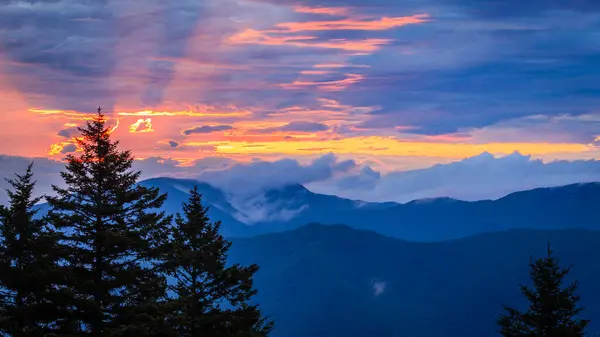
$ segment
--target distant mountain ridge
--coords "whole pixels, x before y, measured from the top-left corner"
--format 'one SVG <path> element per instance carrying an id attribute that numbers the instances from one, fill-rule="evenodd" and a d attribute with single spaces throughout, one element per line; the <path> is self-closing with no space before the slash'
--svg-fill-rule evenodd
<path id="1" fill-rule="evenodd" d="M 372 231 L 358 230 L 346 226 L 310 224 L 290 231 L 233 239 L 230 261 L 244 264 L 257 263 L 260 267 L 255 279 L 258 294 L 256 300 L 267 315 L 271 315 L 276 323 L 273 337 L 361 337 L 365 336 L 464 337 L 497 336 L 495 320 L 502 312 L 503 303 L 523 309 L 527 303 L 519 291 L 519 284 L 530 284 L 528 273 L 529 258 L 544 256 L 549 242 L 563 266 L 573 266 L 568 280 L 578 280 L 580 287 L 578 293 L 585 309 L 581 316 L 592 320 L 589 336 L 597 336 L 600 332 L 600 232 L 576 229 L 546 231 L 536 230 L 512 230 L 481 234 L 465 238 L 436 243 L 415 243 L 383 236 Z"/>
<path id="2" fill-rule="evenodd" d="M 197 184 L 210 208 L 209 214 L 213 220 L 221 220 L 224 235 L 231 237 L 242 237 L 294 229 L 309 223 L 343 224 L 360 229 L 368 229 L 389 236 L 414 241 L 438 241 L 463 237 L 480 233 L 518 228 L 543 229 L 557 229 L 578 228 L 600 230 L 600 183 L 585 183 L 515 192 L 496 200 L 486 200 L 471 202 L 448 198 L 437 198 L 413 201 L 403 204 L 392 202 L 376 203 L 345 199 L 335 196 L 314 193 L 300 185 L 290 185 L 268 190 L 261 194 L 253 196 L 235 197 L 206 183 L 187 179 L 165 178 L 152 178 L 139 183 L 145 186 L 155 186 L 170 195 L 163 208 L 169 213 L 179 212 L 182 201 L 187 200 L 187 191 Z"/>

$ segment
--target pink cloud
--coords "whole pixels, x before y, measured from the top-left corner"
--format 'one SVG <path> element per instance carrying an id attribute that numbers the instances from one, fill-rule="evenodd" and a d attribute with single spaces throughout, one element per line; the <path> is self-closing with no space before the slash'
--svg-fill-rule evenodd
<path id="1" fill-rule="evenodd" d="M 391 39 L 368 39 L 356 40 L 336 39 L 325 41 L 319 41 L 316 36 L 270 36 L 268 32 L 252 29 L 247 29 L 229 37 L 226 41 L 231 44 L 256 44 L 276 46 L 288 46 L 316 48 L 335 49 L 357 52 L 373 52 L 379 49 L 383 45 L 390 43 Z"/>
<path id="2" fill-rule="evenodd" d="M 429 14 L 416 14 L 418 15 L 399 17 L 384 17 L 380 19 L 369 20 L 353 19 L 347 19 L 324 21 L 291 22 L 287 22 L 276 24 L 275 27 L 286 32 L 320 31 L 343 30 L 361 30 L 365 31 L 376 30 L 386 30 L 412 24 L 417 24 L 427 22 L 429 17 Z"/>
<path id="3" fill-rule="evenodd" d="M 293 8 L 296 13 L 314 14 L 327 15 L 336 16 L 340 16 L 345 15 L 349 13 L 350 9 L 346 7 L 314 7 L 300 6 L 296 6 Z"/>

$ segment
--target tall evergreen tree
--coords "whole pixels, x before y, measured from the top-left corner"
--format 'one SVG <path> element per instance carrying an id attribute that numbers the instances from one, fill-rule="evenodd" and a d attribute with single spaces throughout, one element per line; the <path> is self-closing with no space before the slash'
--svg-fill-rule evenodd
<path id="1" fill-rule="evenodd" d="M 33 198 L 34 185 L 32 163 L 28 166 L 24 175 L 17 174 L 17 179 L 6 179 L 12 188 L 7 191 L 9 199 L 9 207 L 0 206 L 0 334 L 7 336 L 39 336 L 50 334 L 58 322 L 59 317 L 58 302 L 58 292 L 53 281 L 57 275 L 57 236 L 46 225 L 42 219 L 35 217 L 36 211 L 33 206 L 43 198 Z"/>
<path id="2" fill-rule="evenodd" d="M 513 308 L 505 306 L 506 314 L 501 316 L 497 321 L 500 333 L 506 337 L 578 337 L 586 335 L 585 330 L 590 321 L 578 318 L 579 313 L 584 309 L 578 305 L 579 297 L 575 293 L 578 287 L 576 280 L 563 288 L 564 277 L 570 272 L 570 268 L 561 268 L 558 259 L 552 255 L 552 250 L 548 244 L 547 256 L 534 261 L 530 262 L 530 276 L 533 282 L 533 288 L 521 285 L 521 291 L 529 301 L 529 308 L 525 313 Z"/>
<path id="3" fill-rule="evenodd" d="M 82 137 L 77 141 L 83 152 L 77 156 L 68 154 L 66 170 L 61 173 L 67 188 L 52 187 L 58 196 L 47 198 L 51 209 L 48 216 L 53 226 L 62 232 L 61 244 L 65 267 L 68 271 L 69 287 L 72 295 L 72 315 L 81 329 L 80 336 L 143 336 L 156 334 L 163 319 L 158 301 L 165 295 L 166 280 L 153 266 L 161 239 L 170 225 L 171 218 L 155 210 L 161 207 L 166 198 L 166 194 L 159 194 L 158 188 L 148 188 L 137 184 L 141 172 L 131 171 L 133 157 L 129 151 L 119 151 L 118 146 L 119 142 L 111 140 L 111 129 L 106 126 L 106 118 L 98 107 L 98 114 L 80 130 Z"/>
<path id="4" fill-rule="evenodd" d="M 256 292 L 253 288 L 252 277 L 258 269 L 257 265 L 243 266 L 237 265 L 226 266 L 227 254 L 231 244 L 220 233 L 220 222 L 211 222 L 207 215 L 208 207 L 202 206 L 202 198 L 196 186 L 190 193 L 189 200 L 183 204 L 183 216 L 177 214 L 171 237 L 171 243 L 167 250 L 162 266 L 170 277 L 169 290 L 172 294 L 170 324 L 177 337 L 215 336 L 268 336 L 273 324 L 265 319 L 257 306 L 248 302 Z"/>

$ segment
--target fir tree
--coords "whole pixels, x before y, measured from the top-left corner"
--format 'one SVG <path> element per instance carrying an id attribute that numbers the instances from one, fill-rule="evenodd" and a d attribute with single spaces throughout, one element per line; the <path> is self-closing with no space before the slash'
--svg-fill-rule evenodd
<path id="1" fill-rule="evenodd" d="M 153 263 L 162 237 L 170 224 L 171 218 L 155 210 L 161 207 L 166 198 L 166 194 L 159 194 L 158 188 L 147 188 L 137 184 L 141 172 L 131 171 L 133 160 L 130 151 L 119 151 L 118 146 L 119 142 L 111 140 L 111 129 L 106 126 L 106 119 L 99 107 L 98 114 L 82 128 L 78 128 L 83 136 L 77 141 L 82 153 L 78 156 L 68 155 L 66 170 L 61 173 L 67 188 L 52 187 L 58 196 L 47 198 L 50 206 L 49 220 L 62 234 L 61 244 L 65 267 L 68 271 L 68 288 L 71 292 L 71 313 L 81 330 L 80 336 L 143 336 L 157 333 L 164 318 L 160 311 L 160 300 L 165 294 L 166 280 L 156 269 Z"/>
<path id="2" fill-rule="evenodd" d="M 195 186 L 187 202 L 183 204 L 183 216 L 177 214 L 169 248 L 166 253 L 162 266 L 172 280 L 169 284 L 169 290 L 172 294 L 170 324 L 177 337 L 208 336 L 267 336 L 273 325 L 265 319 L 257 306 L 249 303 L 250 298 L 255 294 L 252 278 L 258 267 L 254 265 L 245 267 L 238 265 L 226 266 L 227 254 L 231 244 L 220 233 L 220 222 L 211 222 L 207 215 L 208 207 L 203 206 L 201 195 Z"/>
<path id="3" fill-rule="evenodd" d="M 521 291 L 529 301 L 529 308 L 525 313 L 513 308 L 505 306 L 506 315 L 502 315 L 497 321 L 502 335 L 506 337 L 578 337 L 587 335 L 584 331 L 590 321 L 578 318 L 578 314 L 584 309 L 578 305 L 579 297 L 575 293 L 578 287 L 576 280 L 563 288 L 564 278 L 570 273 L 570 268 L 561 268 L 558 259 L 553 256 L 550 244 L 548 246 L 547 256 L 530 263 L 530 276 L 533 282 L 533 289 L 526 286 L 521 285 Z"/>
<path id="4" fill-rule="evenodd" d="M 34 205 L 40 201 L 41 197 L 33 198 L 34 185 L 32 163 L 28 166 L 24 175 L 17 174 L 17 179 L 6 179 L 13 190 L 6 190 L 9 198 L 9 207 L 0 207 L 0 331 L 2 335 L 15 336 L 40 336 L 50 334 L 59 322 L 60 315 L 58 305 L 60 298 L 56 287 L 53 281 L 57 281 L 57 236 L 46 225 L 42 219 L 36 217 L 36 211 Z"/>

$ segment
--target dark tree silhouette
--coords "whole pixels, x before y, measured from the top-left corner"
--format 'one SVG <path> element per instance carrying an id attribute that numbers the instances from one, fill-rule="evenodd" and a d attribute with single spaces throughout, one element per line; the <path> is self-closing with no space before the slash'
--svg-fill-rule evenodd
<path id="1" fill-rule="evenodd" d="M 34 185 L 32 163 L 28 166 L 24 175 L 17 174 L 17 179 L 6 179 L 12 188 L 7 191 L 9 199 L 9 207 L 0 206 L 0 330 L 3 335 L 14 336 L 40 336 L 52 333 L 60 322 L 60 312 L 59 308 L 60 298 L 56 283 L 60 274 L 57 271 L 57 236 L 48 227 L 43 220 L 35 217 L 36 213 L 34 205 L 40 201 L 41 197 L 33 198 Z"/>
<path id="2" fill-rule="evenodd" d="M 524 312 L 505 306 L 506 314 L 501 316 L 497 321 L 500 333 L 506 337 L 578 337 L 586 335 L 585 330 L 590 321 L 578 318 L 579 313 L 584 309 L 578 306 L 579 297 L 575 293 L 578 287 L 576 280 L 563 288 L 564 278 L 569 274 L 570 268 L 561 268 L 558 259 L 552 255 L 552 250 L 548 244 L 547 256 L 534 261 L 530 262 L 530 276 L 533 282 L 533 289 L 521 285 L 521 290 L 530 303 L 528 310 Z"/>
<path id="3" fill-rule="evenodd" d="M 184 337 L 201 336 L 267 336 L 273 325 L 265 319 L 256 305 L 252 305 L 248 302 L 256 292 L 253 288 L 252 277 L 259 268 L 255 265 L 245 267 L 238 265 L 226 266 L 227 254 L 231 244 L 219 232 L 221 222 L 211 222 L 207 215 L 208 207 L 203 206 L 201 196 L 196 186 L 190 193 L 189 200 L 183 204 L 183 216 L 177 215 L 169 247 L 165 251 L 165 257 L 161 267 L 170 277 L 169 290 L 173 295 L 170 304 L 171 313 L 169 322 L 176 336 Z"/>
<path id="4" fill-rule="evenodd" d="M 172 219 L 155 210 L 161 207 L 166 198 L 166 194 L 159 194 L 158 188 L 147 188 L 137 184 L 141 172 L 131 171 L 133 157 L 129 151 L 120 151 L 118 147 L 119 141 L 111 141 L 111 129 L 106 126 L 107 119 L 99 107 L 98 114 L 82 128 L 78 128 L 83 136 L 76 141 L 83 152 L 79 155 L 68 155 L 66 170 L 60 173 L 65 182 L 66 188 L 52 187 L 58 196 L 46 198 L 51 207 L 48 217 L 54 227 L 62 233 L 61 247 L 69 281 L 67 286 L 71 293 L 71 316 L 81 329 L 80 335 L 99 336 L 145 336 L 158 334 L 164 320 L 160 302 L 165 294 L 166 280 L 155 268 L 158 249 Z"/>

